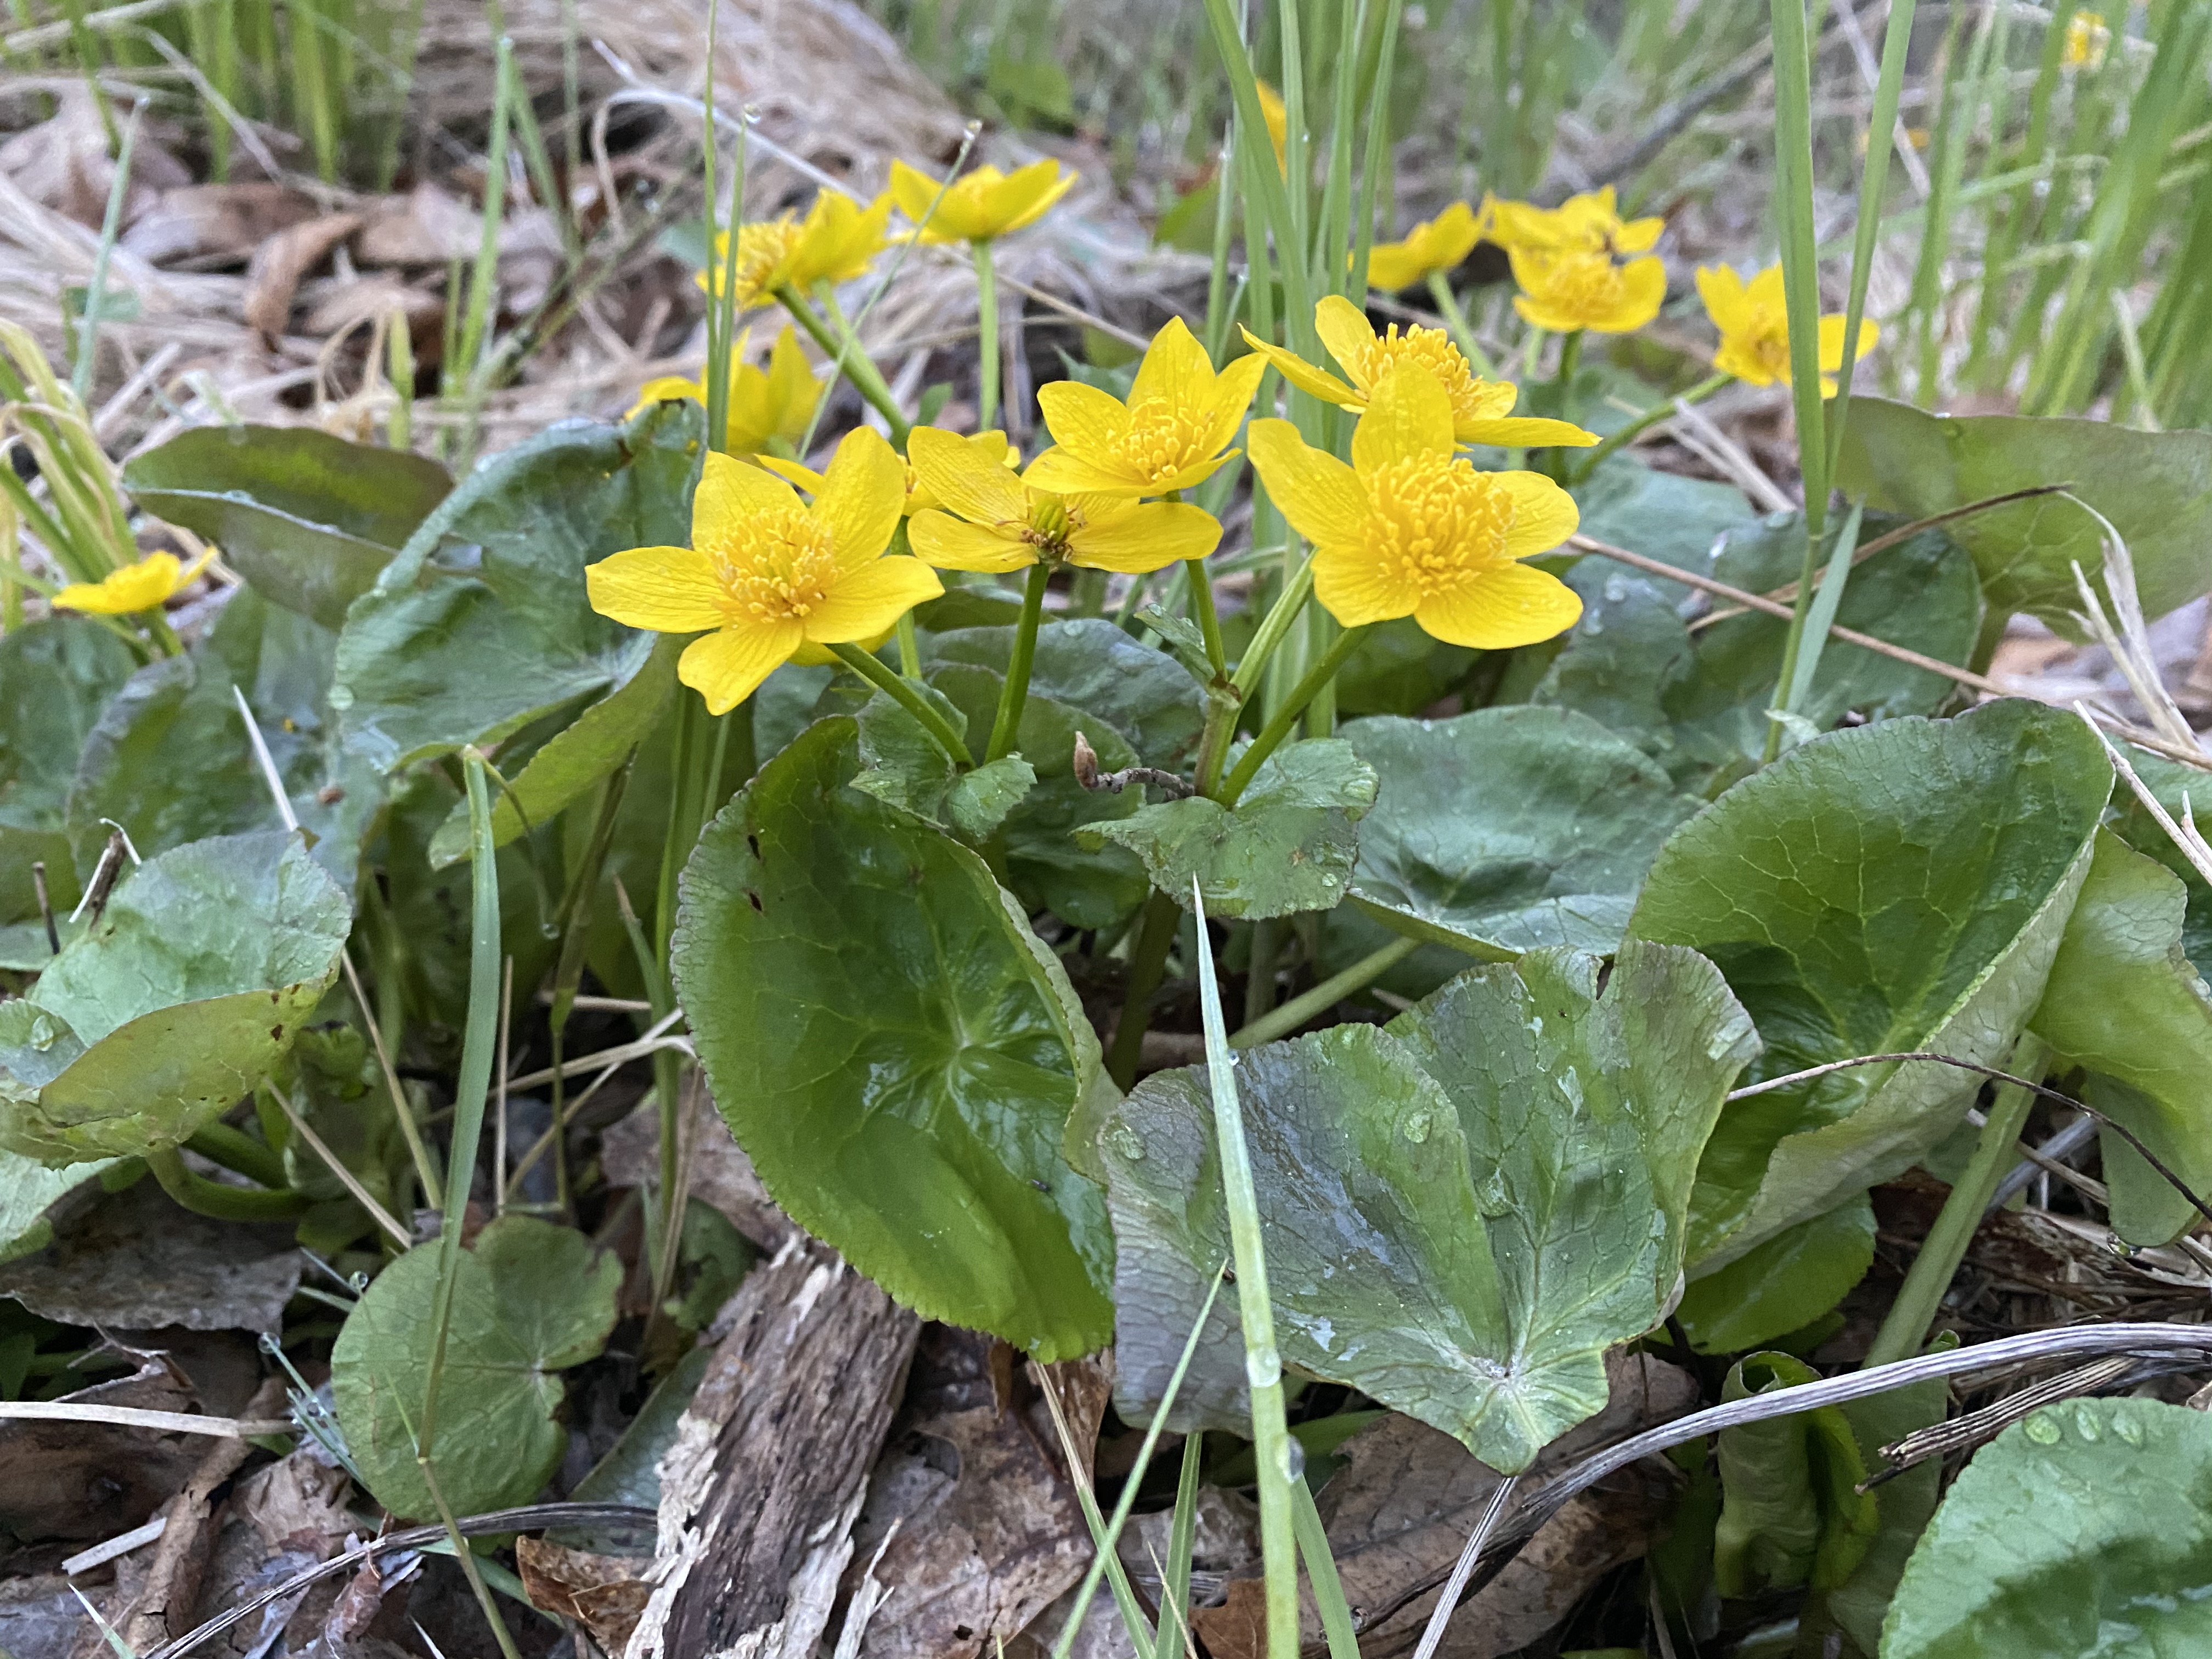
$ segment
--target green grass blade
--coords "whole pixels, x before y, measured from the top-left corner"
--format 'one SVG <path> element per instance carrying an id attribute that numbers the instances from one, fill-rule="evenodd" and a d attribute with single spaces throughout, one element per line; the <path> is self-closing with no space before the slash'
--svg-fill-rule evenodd
<path id="1" fill-rule="evenodd" d="M 1310 1488 L 1303 1477 L 1291 1484 L 1294 1518 L 1299 1549 L 1323 1628 L 1331 1659 L 1361 1659 L 1356 1628 Z"/>
<path id="2" fill-rule="evenodd" d="M 1194 1549 L 1197 1503 L 1204 1457 L 1204 1432 L 1196 1431 L 1187 1437 L 1182 1448 L 1176 1500 L 1171 1522 L 1168 1559 L 1163 1565 L 1163 1588 L 1158 1636 L 1151 1659 L 1175 1659 L 1181 1648 L 1179 1638 L 1188 1607 L 1192 1559 Z"/>
<path id="3" fill-rule="evenodd" d="M 1160 1439 L 1225 1277 L 1218 1273 L 1209 1288 L 1135 1459 L 1126 1478 L 1112 1517 L 1094 1538 L 1095 1557 L 1080 1584 L 1060 1635 L 1053 1649 L 1053 1659 L 1068 1659 L 1091 1601 L 1110 1562 L 1117 1560 L 1117 1544 L 1145 1474 Z M 1139 1653 L 1146 1651 L 1149 1633 L 1143 1629 L 1141 1620 L 1128 1626 L 1127 1633 Z M 1161 1631 L 1169 1628 L 1164 1618 Z"/>
<path id="4" fill-rule="evenodd" d="M 1290 1485 L 1299 1477 L 1294 1473 L 1259 1212 L 1216 974 L 1206 936 L 1202 891 L 1193 879 L 1194 913 L 1199 930 L 1198 969 L 1208 1073 L 1226 1207 L 1230 1220 L 1253 1416 L 1253 1439 L 1257 1468 L 1267 1620 L 1265 1651 L 1268 1659 L 1297 1659 L 1298 1646 L 1297 1564 Z"/>
<path id="5" fill-rule="evenodd" d="M 1833 477 L 1840 456 L 1856 360 L 1855 347 L 1863 319 L 1875 246 L 1879 240 L 1894 134 L 1917 0 L 1892 0 L 1869 121 L 1868 144 L 1859 195 L 1845 319 L 1844 356 L 1827 420 L 1827 476 Z"/>

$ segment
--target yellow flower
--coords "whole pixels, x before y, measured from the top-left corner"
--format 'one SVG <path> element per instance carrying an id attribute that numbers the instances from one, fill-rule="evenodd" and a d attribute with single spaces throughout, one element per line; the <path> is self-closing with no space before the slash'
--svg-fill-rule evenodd
<path id="1" fill-rule="evenodd" d="M 1249 433 L 1254 467 L 1291 525 L 1314 543 L 1315 597 L 1346 628 L 1412 615 L 1425 633 L 1450 643 L 1485 649 L 1509 648 L 1551 638 L 1573 624 L 1582 611 L 1580 599 L 1557 578 L 1517 562 L 1558 547 L 1577 526 L 1577 507 L 1565 491 L 1547 477 L 1528 471 L 1483 472 L 1455 454 L 1450 400 L 1432 374 L 1408 363 L 1386 376 L 1353 433 L 1351 465 L 1304 443 L 1291 423 L 1273 418 L 1254 421 Z"/>
<path id="2" fill-rule="evenodd" d="M 1713 362 L 1716 368 L 1753 386 L 1791 383 L 1784 278 L 1779 264 L 1758 273 L 1747 285 L 1729 266 L 1701 267 L 1695 272 L 1698 289 L 1721 338 Z M 1820 319 L 1819 347 L 1823 395 L 1833 396 L 1838 387 L 1832 376 L 1840 370 L 1844 359 L 1845 316 L 1832 314 Z M 1872 319 L 1862 319 L 1855 358 L 1862 358 L 1875 345 L 1878 331 Z"/>
<path id="3" fill-rule="evenodd" d="M 823 393 L 823 382 L 813 374 L 791 325 L 785 325 L 774 344 L 766 372 L 744 360 L 750 336 L 741 332 L 732 353 L 723 449 L 735 455 L 760 455 L 769 448 L 771 439 L 793 447 L 804 440 Z M 643 385 L 632 416 L 650 403 L 686 399 L 706 404 L 705 384 L 677 377 L 659 377 Z"/>
<path id="4" fill-rule="evenodd" d="M 1522 248 L 1556 252 L 1586 252 L 1626 256 L 1650 252 L 1664 229 L 1664 220 L 1656 216 L 1625 222 L 1618 215 L 1614 188 L 1607 186 L 1599 191 L 1574 196 L 1557 209 L 1547 210 L 1525 202 L 1486 200 L 1486 237 L 1512 252 Z"/>
<path id="5" fill-rule="evenodd" d="M 94 614 L 120 616 L 156 609 L 198 577 L 216 555 L 210 547 L 186 567 L 173 554 L 164 551 L 153 553 L 127 567 L 112 573 L 96 583 L 74 583 L 61 588 L 51 601 L 54 607 Z"/>
<path id="6" fill-rule="evenodd" d="M 925 491 L 943 505 L 917 511 L 908 528 L 913 546 L 920 558 L 937 568 L 1003 574 L 1042 562 L 1131 574 L 1152 572 L 1176 562 L 1206 557 L 1218 543 L 1222 527 L 1211 515 L 1194 506 L 1089 493 L 1060 495 L 1030 487 L 1006 467 L 1001 447 L 927 427 L 909 435 L 910 464 Z"/>
<path id="7" fill-rule="evenodd" d="M 1370 287 L 1394 293 L 1425 280 L 1432 273 L 1450 270 L 1465 259 L 1482 234 L 1482 227 L 1472 206 L 1463 200 L 1451 204 L 1433 220 L 1419 222 L 1400 241 L 1376 244 L 1370 249 L 1368 277 Z"/>
<path id="8" fill-rule="evenodd" d="M 2084 9 L 2074 12 L 2066 24 L 2062 55 L 2062 64 L 2068 69 L 2085 68 L 2094 70 L 2100 67 L 2109 46 L 2111 33 L 2101 14 Z"/>
<path id="9" fill-rule="evenodd" d="M 963 441 L 1012 474 L 1019 468 L 1020 454 L 1001 431 L 994 430 L 975 434 Z M 823 476 L 800 463 L 763 455 L 760 464 L 810 494 L 817 493 L 823 485 Z M 942 504 L 921 479 L 911 455 L 912 444 L 909 439 L 909 456 L 905 464 L 906 497 L 902 511 L 907 517 Z"/>
<path id="10" fill-rule="evenodd" d="M 1666 276 L 1662 260 L 1649 254 L 1620 265 L 1606 252 L 1583 250 L 1558 251 L 1516 245 L 1508 249 L 1515 278 L 1522 291 L 1514 300 L 1517 313 L 1532 325 L 1562 333 L 1583 331 L 1602 333 L 1626 333 L 1643 327 L 1655 318 L 1665 297 Z"/>
<path id="11" fill-rule="evenodd" d="M 1268 363 L 1264 356 L 1250 354 L 1217 374 L 1205 349 L 1180 318 L 1173 318 L 1156 334 L 1140 363 L 1126 404 L 1098 388 L 1073 380 L 1054 381 L 1038 389 L 1039 405 L 1057 446 L 1037 457 L 1026 475 L 1029 483 L 1056 494 L 1103 493 L 1129 496 L 1156 495 L 1194 487 L 1237 452 L 1228 449 Z"/>
<path id="12" fill-rule="evenodd" d="M 735 288 L 739 310 L 768 304 L 779 289 L 792 287 L 805 292 L 820 281 L 845 282 L 861 275 L 889 240 L 887 228 L 892 201 L 888 191 L 865 208 L 838 191 L 821 191 L 803 221 L 788 213 L 774 219 L 739 226 Z M 728 233 L 717 236 L 712 264 L 695 279 L 701 288 L 719 295 L 728 256 Z"/>
<path id="13" fill-rule="evenodd" d="M 1078 181 L 1078 173 L 1048 158 L 1005 175 L 994 165 L 974 167 L 948 185 L 900 160 L 892 161 L 889 192 L 906 217 L 917 227 L 916 236 L 926 244 L 990 241 L 1035 222 Z"/>
<path id="14" fill-rule="evenodd" d="M 1316 306 L 1315 327 L 1322 342 L 1349 379 L 1348 383 L 1244 330 L 1247 343 L 1276 365 L 1291 384 L 1325 401 L 1361 413 L 1383 378 L 1400 363 L 1416 362 L 1425 368 L 1446 392 L 1452 411 L 1455 440 L 1459 443 L 1527 447 L 1548 446 L 1585 447 L 1597 443 L 1596 436 L 1565 421 L 1509 416 L 1519 395 L 1514 385 L 1476 377 L 1447 333 L 1441 329 L 1393 325 L 1378 336 L 1363 311 L 1343 296 L 1330 295 Z"/>
<path id="15" fill-rule="evenodd" d="M 664 633 L 703 635 L 684 650 L 678 672 L 718 716 L 737 705 L 803 646 L 852 643 L 880 635 L 914 605 L 943 592 L 937 575 L 918 559 L 883 556 L 899 520 L 903 489 L 902 465 L 880 434 L 860 428 L 842 440 L 811 505 L 803 504 L 787 483 L 719 453 L 708 454 L 692 507 L 692 547 L 646 547 L 623 551 L 586 568 L 587 591 L 594 610 L 629 626 Z"/>
<path id="16" fill-rule="evenodd" d="M 1288 131 L 1287 108 L 1284 100 L 1273 86 L 1262 79 L 1255 83 L 1263 120 L 1279 168 L 1286 167 L 1286 147 Z"/>

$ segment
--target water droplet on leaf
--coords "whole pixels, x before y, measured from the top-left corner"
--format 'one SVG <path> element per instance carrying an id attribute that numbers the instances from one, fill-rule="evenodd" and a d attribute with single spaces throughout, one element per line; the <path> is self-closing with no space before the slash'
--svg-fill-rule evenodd
<path id="1" fill-rule="evenodd" d="M 1141 1135 L 1126 1122 L 1117 1121 L 1103 1131 L 1102 1139 L 1106 1145 L 1131 1161 L 1141 1161 L 1146 1155 L 1146 1146 Z"/>
<path id="2" fill-rule="evenodd" d="M 1417 1144 L 1424 1143 L 1430 1133 L 1431 1121 L 1429 1114 L 1425 1110 L 1417 1110 L 1407 1115 L 1401 1126 L 1402 1133 L 1408 1141 Z"/>
<path id="3" fill-rule="evenodd" d="M 2042 1445 L 2056 1444 L 2062 1437 L 2062 1431 L 2048 1414 L 2039 1413 L 2026 1419 L 2023 1431 L 2030 1439 Z"/>

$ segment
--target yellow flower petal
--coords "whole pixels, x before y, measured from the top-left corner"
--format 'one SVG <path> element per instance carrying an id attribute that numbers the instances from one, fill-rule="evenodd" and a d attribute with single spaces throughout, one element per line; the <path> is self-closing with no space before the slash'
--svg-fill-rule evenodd
<path id="1" fill-rule="evenodd" d="M 939 428 L 919 427 L 908 437 L 908 455 L 919 483 L 940 505 L 959 517 L 983 526 L 1027 522 L 1028 493 L 1017 476 L 1002 463 L 1006 443 L 1002 434 L 994 434 L 995 447 L 981 437 L 972 440 Z"/>
<path id="2" fill-rule="evenodd" d="M 1403 575 L 1402 568 L 1373 556 L 1364 546 L 1322 546 L 1316 550 L 1313 561 L 1316 599 L 1344 627 L 1352 628 L 1413 614 L 1420 599 L 1419 588 Z"/>
<path id="3" fill-rule="evenodd" d="M 1342 295 L 1324 296 L 1316 306 L 1314 321 L 1316 331 L 1325 349 L 1358 384 L 1358 368 L 1373 347 L 1376 333 L 1363 311 Z"/>
<path id="4" fill-rule="evenodd" d="M 1127 401 L 1133 405 L 1152 398 L 1160 398 L 1183 407 L 1196 407 L 1211 400 L 1216 374 L 1205 349 L 1180 316 L 1173 317 L 1158 330 L 1146 350 L 1135 374 Z"/>
<path id="5" fill-rule="evenodd" d="M 1570 422 L 1540 417 L 1507 417 L 1460 422 L 1454 434 L 1462 445 L 1484 445 L 1504 447 L 1589 447 L 1600 442 L 1598 436 Z"/>
<path id="6" fill-rule="evenodd" d="M 1363 477 L 1391 461 L 1419 453 L 1449 455 L 1455 445 L 1452 410 L 1449 396 L 1433 374 L 1418 363 L 1400 363 L 1386 373 L 1372 394 L 1372 400 L 1355 428 L 1352 441 L 1353 465 Z"/>
<path id="7" fill-rule="evenodd" d="M 633 418 L 650 406 L 662 402 L 692 401 L 702 404 L 706 401 L 702 384 L 676 376 L 662 376 L 648 380 L 641 386 L 635 401 L 625 413 L 625 419 Z"/>
<path id="8" fill-rule="evenodd" d="M 1326 402 L 1340 406 L 1361 406 L 1363 399 L 1351 386 L 1287 349 L 1259 338 L 1248 328 L 1243 328 L 1243 336 L 1252 349 L 1274 366 L 1291 385 Z"/>
<path id="9" fill-rule="evenodd" d="M 939 181 L 902 160 L 894 159 L 890 165 L 886 193 L 906 219 L 921 228 L 923 240 L 952 239 L 930 235 L 932 228 L 924 222 L 939 192 Z"/>
<path id="10" fill-rule="evenodd" d="M 803 640 L 799 623 L 787 622 L 723 629 L 696 640 L 685 648 L 678 665 L 678 678 L 701 693 L 711 714 L 722 715 L 750 696 L 768 676 L 792 657 Z"/>
<path id="11" fill-rule="evenodd" d="M 823 474 L 800 463 L 770 455 L 763 454 L 752 458 L 757 465 L 810 494 L 818 493 L 823 483 Z"/>
<path id="12" fill-rule="evenodd" d="M 1247 434 L 1253 465 L 1272 499 L 1298 532 L 1317 544 L 1357 542 L 1364 533 L 1369 514 L 1366 495 L 1353 469 L 1331 453 L 1307 446 L 1292 423 L 1278 418 L 1253 422 Z"/>
<path id="13" fill-rule="evenodd" d="M 100 582 L 70 584 L 58 592 L 51 603 L 57 608 L 102 615 L 127 615 L 157 608 L 195 576 L 206 562 L 204 557 L 186 573 L 173 554 L 155 552 L 106 576 Z"/>
<path id="14" fill-rule="evenodd" d="M 864 426 L 850 431 L 840 443 L 811 508 L 813 516 L 830 529 L 840 571 L 849 571 L 877 559 L 887 547 L 902 514 L 906 494 L 906 466 L 879 433 Z"/>
<path id="15" fill-rule="evenodd" d="M 1127 409 L 1104 390 L 1074 380 L 1060 380 L 1039 387 L 1036 393 L 1041 411 L 1059 449 L 1093 467 L 1121 476 L 1110 465 L 1116 457 L 1116 447 L 1129 424 Z M 1049 453 L 1032 464 L 1028 477 L 1037 487 L 1060 491 L 1064 487 L 1036 476 L 1036 468 L 1050 460 Z"/>
<path id="16" fill-rule="evenodd" d="M 1002 573 L 1023 568 L 1036 562 L 1036 548 L 1021 538 L 1018 532 L 964 521 L 939 509 L 923 509 L 908 520 L 909 541 L 915 555 L 933 568 L 975 572 Z"/>
<path id="17" fill-rule="evenodd" d="M 1024 482 L 1033 489 L 1060 495 L 1089 492 L 1126 492 L 1129 483 L 1120 474 L 1091 464 L 1065 448 L 1052 447 L 1039 454 L 1022 475 Z M 1040 400 L 1054 387 L 1048 386 L 1039 389 Z"/>
<path id="18" fill-rule="evenodd" d="M 941 595 L 945 588 L 934 572 L 919 559 L 902 556 L 883 557 L 857 567 L 842 569 L 824 601 L 803 620 L 804 636 L 812 642 L 825 644 L 857 641 L 881 633 L 916 605 Z"/>
<path id="19" fill-rule="evenodd" d="M 627 626 L 662 633 L 685 634 L 720 628 L 726 620 L 726 593 L 708 555 L 691 549 L 664 546 L 628 549 L 585 568 L 587 597 L 594 611 Z"/>
<path id="20" fill-rule="evenodd" d="M 1518 560 L 1552 550 L 1574 533 L 1579 525 L 1578 508 L 1571 495 L 1553 479 L 1531 471 L 1506 471 L 1490 475 L 1496 484 L 1510 492 L 1515 502 L 1514 522 L 1505 538 L 1504 552 L 1509 558 Z"/>
<path id="21" fill-rule="evenodd" d="M 798 496 L 787 483 L 756 467 L 724 454 L 710 452 L 704 457 L 702 471 L 692 505 L 692 538 L 695 544 L 718 539 L 736 522 L 757 513 L 798 506 Z"/>
<path id="22" fill-rule="evenodd" d="M 1505 649 L 1551 639 L 1575 623 L 1582 611 L 1580 598 L 1554 576 L 1524 565 L 1510 564 L 1481 573 L 1449 592 L 1425 599 L 1413 614 L 1424 631 L 1445 642 L 1481 649 Z"/>
<path id="23" fill-rule="evenodd" d="M 1056 160 L 1046 159 L 1019 169 L 1007 177 L 989 203 L 998 227 L 992 234 L 1003 235 L 1024 228 L 1038 220 L 1074 185 L 1079 175 L 1073 170 L 1064 170 Z"/>
<path id="24" fill-rule="evenodd" d="M 1665 299 L 1667 283 L 1664 264 L 1658 257 L 1648 255 L 1631 260 L 1622 270 L 1624 289 L 1620 307 L 1607 319 L 1589 325 L 1594 330 L 1605 332 L 1631 332 L 1645 326 L 1656 318 Z"/>
<path id="25" fill-rule="evenodd" d="M 1696 286 L 1714 326 L 1724 336 L 1743 331 L 1752 320 L 1750 300 L 1740 275 L 1728 265 L 1699 266 L 1694 273 Z"/>
<path id="26" fill-rule="evenodd" d="M 1841 369 L 1844 360 L 1844 334 L 1847 319 L 1841 315 L 1830 315 L 1820 319 L 1819 338 L 1820 368 L 1831 374 Z M 1854 361 L 1863 359 L 1878 343 L 1879 329 L 1871 319 L 1862 318 Z"/>
<path id="27" fill-rule="evenodd" d="M 1215 550 L 1223 528 L 1210 514 L 1187 503 L 1106 501 L 1098 498 L 1079 498 L 1069 504 L 1073 512 L 1091 520 L 1073 529 L 1068 537 L 1070 562 L 1083 567 L 1129 574 L 1151 573 L 1178 562 L 1204 558 Z"/>
<path id="28" fill-rule="evenodd" d="M 1220 449 L 1231 442 L 1246 417 L 1260 381 L 1269 365 L 1267 359 L 1257 354 L 1249 354 L 1231 363 L 1217 376 L 1208 406 L 1208 422 L 1204 443 L 1208 449 Z"/>

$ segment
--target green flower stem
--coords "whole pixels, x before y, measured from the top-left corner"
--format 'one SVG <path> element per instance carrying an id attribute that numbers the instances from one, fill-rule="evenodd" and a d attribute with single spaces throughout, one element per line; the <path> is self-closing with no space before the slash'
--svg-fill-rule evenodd
<path id="1" fill-rule="evenodd" d="M 792 317 L 833 360 L 837 371 L 848 378 L 864 399 L 882 414 L 890 427 L 892 443 L 902 450 L 913 424 L 900 410 L 887 383 L 848 326 L 840 333 L 833 329 L 796 289 L 787 287 L 775 290 L 775 296 Z"/>
<path id="2" fill-rule="evenodd" d="M 1295 729 L 1300 714 L 1335 676 L 1364 636 L 1365 628 L 1346 629 L 1295 687 L 1231 771 L 1215 797 L 1224 805 L 1233 806 L 1264 762 Z"/>
<path id="3" fill-rule="evenodd" d="M 1001 363 L 995 272 L 991 241 L 981 239 L 970 244 L 977 284 L 979 380 L 980 384 L 977 431 L 992 430 L 998 419 Z"/>
<path id="4" fill-rule="evenodd" d="M 1198 881 L 1193 878 L 1193 898 L 1199 933 L 1200 998 L 1223 1192 L 1229 1218 L 1251 1411 L 1266 1587 L 1267 1646 L 1270 1659 L 1296 1659 L 1299 1610 L 1291 1483 L 1300 1479 L 1293 1465 L 1259 1209 Z"/>
<path id="5" fill-rule="evenodd" d="M 1562 338 L 1555 382 L 1559 394 L 1560 418 L 1572 418 L 1569 411 L 1569 400 L 1575 376 L 1578 370 L 1584 331 L 1578 329 L 1565 334 Z"/>
<path id="6" fill-rule="evenodd" d="M 854 645 L 841 643 L 827 647 L 845 665 L 891 696 L 918 720 L 934 739 L 957 763 L 965 768 L 975 765 L 973 757 L 958 733 L 922 698 L 914 686 L 896 674 L 870 653 Z"/>
<path id="7" fill-rule="evenodd" d="M 1944 1297 L 2002 1176 L 2018 1158 L 2018 1139 L 2035 1096 L 2014 1084 L 1999 1085 L 1967 1167 L 1953 1187 L 1863 1362 L 1869 1367 L 1896 1362 L 1918 1354 Z M 2007 1067 L 2016 1076 L 2040 1081 L 2051 1054 L 2048 1044 L 2033 1034 L 2022 1034 Z"/>
<path id="8" fill-rule="evenodd" d="M 899 617 L 894 631 L 900 658 L 900 671 L 902 677 L 912 680 L 921 679 L 922 667 L 919 648 L 917 627 L 910 611 Z"/>
<path id="9" fill-rule="evenodd" d="M 1142 1037 L 1149 1024 L 1152 999 L 1163 978 L 1166 960 L 1180 927 L 1181 910 L 1171 896 L 1155 890 L 1146 903 L 1139 935 L 1130 952 L 1124 1002 L 1111 1046 L 1105 1058 L 1105 1068 L 1115 1085 L 1125 1091 L 1133 1085 L 1141 1054 Z"/>
<path id="10" fill-rule="evenodd" d="M 1208 571 L 1203 559 L 1185 561 L 1189 586 L 1191 611 L 1201 633 L 1209 663 L 1218 683 L 1229 678 L 1225 653 Z M 1179 491 L 1169 499 L 1179 499 Z"/>
<path id="11" fill-rule="evenodd" d="M 1734 376 L 1717 372 L 1674 398 L 1654 405 L 1605 438 L 1572 465 L 1567 483 L 1577 486 L 1585 481 L 1607 458 L 1626 447 L 1647 430 L 1674 416 L 1677 404 L 1693 404 L 1705 399 L 1733 382 Z"/>
<path id="12" fill-rule="evenodd" d="M 274 1190 L 282 1190 L 289 1186 L 282 1154 L 269 1145 L 224 1123 L 214 1122 L 189 1136 L 185 1144 L 201 1156 Z"/>
<path id="13" fill-rule="evenodd" d="M 1419 940 L 1401 937 L 1388 943 L 1347 968 L 1250 1023 L 1228 1039 L 1231 1048 L 1246 1049 L 1291 1032 L 1364 988 L 1419 948 Z"/>
<path id="14" fill-rule="evenodd" d="M 1452 339 L 1468 362 L 1482 378 L 1492 380 L 1499 378 L 1495 366 L 1477 343 L 1472 327 L 1449 284 L 1445 272 L 1431 271 L 1426 279 L 1428 289 L 1437 309 L 1445 320 Z"/>
<path id="15" fill-rule="evenodd" d="M 1015 747 L 1032 672 L 1036 638 L 1052 568 L 1041 561 L 1030 566 L 1006 678 L 988 743 L 986 761 L 994 761 L 1006 756 Z"/>
<path id="16" fill-rule="evenodd" d="M 297 1192 L 240 1188 L 208 1179 L 189 1170 L 177 1148 L 170 1147 L 145 1154 L 145 1162 L 165 1193 L 182 1207 L 192 1212 L 218 1219 L 245 1222 L 293 1220 L 306 1213 L 309 1201 Z"/>

